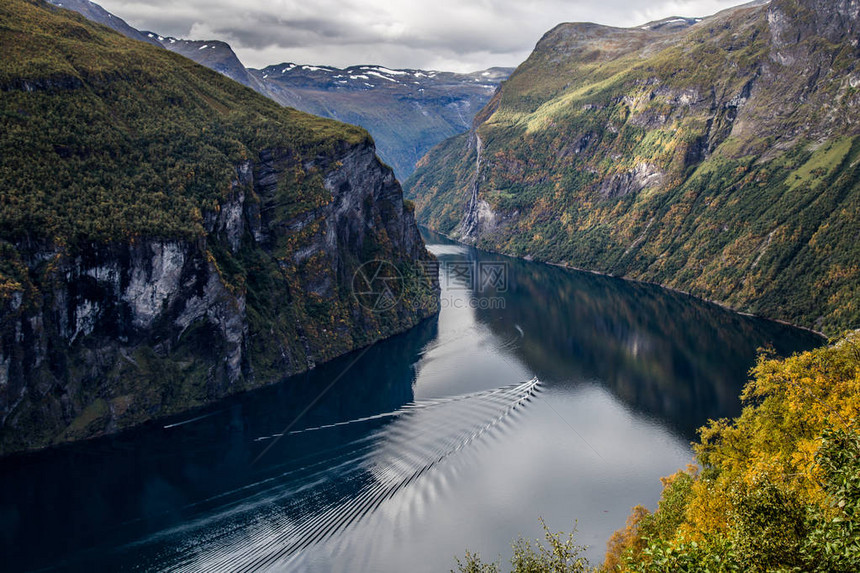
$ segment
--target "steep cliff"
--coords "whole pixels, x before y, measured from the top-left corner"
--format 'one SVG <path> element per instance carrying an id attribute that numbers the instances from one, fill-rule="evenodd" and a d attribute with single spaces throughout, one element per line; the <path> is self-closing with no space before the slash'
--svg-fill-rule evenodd
<path id="1" fill-rule="evenodd" d="M 859 4 L 849 1 L 774 0 L 741 6 L 704 19 L 675 18 L 625 30 L 590 24 L 563 24 L 548 32 L 476 119 L 472 133 L 447 140 L 425 157 L 405 186 L 420 222 L 488 249 L 665 284 L 740 309 L 834 333 L 860 323 L 860 116 L 857 27 Z"/>
<path id="2" fill-rule="evenodd" d="M 437 310 L 437 285 L 422 274 L 422 263 L 430 260 L 392 171 L 378 161 L 372 141 L 364 130 L 290 111 L 219 75 L 160 48 L 128 40 L 67 11 L 36 1 L 8 0 L 0 8 L 0 204 L 0 454 L 106 433 L 204 404 L 228 394 L 270 383 L 413 326 Z M 398 272 L 386 305 L 370 306 L 354 295 L 353 282 L 363 262 L 385 260 Z"/>

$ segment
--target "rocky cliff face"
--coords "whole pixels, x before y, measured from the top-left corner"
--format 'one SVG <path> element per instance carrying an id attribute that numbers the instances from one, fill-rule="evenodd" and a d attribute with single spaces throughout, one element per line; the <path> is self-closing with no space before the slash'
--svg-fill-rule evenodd
<path id="1" fill-rule="evenodd" d="M 0 62 L 0 115 L 4 123 L 0 135 L 0 455 L 107 433 L 206 404 L 229 394 L 271 383 L 411 327 L 438 310 L 438 286 L 421 269 L 430 259 L 392 170 L 381 163 L 365 131 L 283 108 L 218 75 L 163 50 L 130 41 L 43 4 L 12 0 L 0 7 L 0 45 L 14 35 L 18 53 Z M 369 306 L 354 294 L 353 282 L 362 264 L 381 259 L 397 270 L 399 280 L 384 308 Z"/>
<path id="2" fill-rule="evenodd" d="M 472 134 L 449 139 L 423 158 L 414 176 L 405 185 L 409 197 L 414 198 L 419 219 L 430 227 L 490 249 L 664 284 L 741 309 L 834 333 L 857 324 L 860 314 L 855 298 L 860 281 L 858 160 L 860 156 L 857 45 L 858 7 L 856 2 L 776 0 L 744 5 L 704 19 L 675 18 L 627 30 L 587 24 L 563 24 L 548 32 L 484 111 L 479 113 Z M 476 141 L 484 144 L 476 167 Z"/>
<path id="3" fill-rule="evenodd" d="M 327 170 L 324 185 L 333 200 L 318 209 L 287 219 L 271 215 L 284 169 L 297 166 L 279 150 L 262 150 L 257 161 L 239 164 L 233 190 L 206 218 L 207 238 L 197 241 L 143 239 L 71 251 L 55 245 L 18 243 L 6 252 L 24 273 L 23 286 L 3 299 L 0 329 L 0 452 L 5 453 L 114 431 L 203 404 L 235 392 L 260 386 L 305 370 L 349 350 L 411 327 L 437 310 L 431 283 L 405 286 L 415 297 L 382 316 L 356 305 L 349 291 L 356 265 L 369 255 L 362 251 L 385 236 L 385 256 L 403 268 L 429 258 L 410 211 L 404 210 L 401 190 L 391 171 L 380 163 L 371 144 L 361 144 L 330 157 L 317 157 L 302 168 Z M 248 283 L 243 287 L 221 267 L 252 261 L 285 282 L 263 288 Z M 307 297 L 327 310 L 310 314 L 299 299 Z M 267 295 L 280 317 L 276 321 L 258 299 Z M 259 281 L 261 273 L 245 273 L 246 281 Z M 290 245 L 292 239 L 310 229 L 301 239 Z M 322 319 L 321 312 L 335 314 Z"/>
<path id="4" fill-rule="evenodd" d="M 146 240 L 134 245 L 122 244 L 106 246 L 75 256 L 56 248 L 19 248 L 21 260 L 35 280 L 28 307 L 18 304 L 4 312 L 0 355 L 5 366 L 0 403 L 0 421 L 5 451 L 43 445 L 57 439 L 85 438 L 89 433 L 125 427 L 159 411 L 168 412 L 182 409 L 181 402 L 156 396 L 165 381 L 148 376 L 146 388 L 123 379 L 130 368 L 142 368 L 140 360 L 166 358 L 176 351 L 190 325 L 209 331 L 213 346 L 223 349 L 223 360 L 213 361 L 199 396 L 213 398 L 224 394 L 242 378 L 243 365 L 247 373 L 245 299 L 229 292 L 199 246 L 183 242 Z M 148 357 L 138 355 L 144 347 L 154 353 Z"/>

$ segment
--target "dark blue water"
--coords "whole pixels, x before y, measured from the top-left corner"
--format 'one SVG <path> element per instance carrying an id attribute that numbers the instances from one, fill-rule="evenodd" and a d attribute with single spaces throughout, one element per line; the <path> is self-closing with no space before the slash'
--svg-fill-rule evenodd
<path id="1" fill-rule="evenodd" d="M 554 530 L 569 530 L 577 523 L 579 544 L 590 544 L 589 557 L 598 562 L 611 532 L 623 525 L 631 505 L 655 505 L 661 477 L 685 466 L 692 458 L 689 442 L 706 419 L 737 414 L 740 407 L 737 397 L 759 347 L 770 346 L 783 355 L 822 343 L 814 334 L 771 322 L 742 316 L 686 296 L 649 286 L 481 253 L 427 233 L 429 248 L 440 257 L 442 313 L 411 331 L 272 387 L 226 400 L 210 408 L 115 436 L 34 454 L 0 459 L 0 552 L 3 570 L 364 571 L 448 571 L 467 548 L 489 558 L 506 557 L 516 535 L 541 536 L 540 517 Z"/>

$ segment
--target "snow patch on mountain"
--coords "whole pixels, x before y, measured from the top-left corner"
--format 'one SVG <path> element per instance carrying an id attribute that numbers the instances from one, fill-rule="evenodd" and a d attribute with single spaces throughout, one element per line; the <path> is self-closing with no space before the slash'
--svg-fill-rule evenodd
<path id="1" fill-rule="evenodd" d="M 368 75 L 372 75 L 395 83 L 399 83 L 397 80 L 393 79 L 382 74 L 374 71 L 370 71 L 369 70 Z"/>

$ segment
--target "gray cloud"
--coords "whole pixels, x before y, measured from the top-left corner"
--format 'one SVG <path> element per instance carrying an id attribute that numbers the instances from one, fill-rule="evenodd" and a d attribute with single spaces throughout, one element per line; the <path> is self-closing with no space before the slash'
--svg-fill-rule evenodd
<path id="1" fill-rule="evenodd" d="M 493 66 L 515 66 L 524 60 L 543 33 L 561 22 L 589 21 L 618 26 L 632 26 L 671 16 L 705 16 L 736 4 L 739 0 L 641 0 L 634 5 L 628 0 L 414 0 L 402 2 L 387 0 L 190 0 L 97 0 L 105 8 L 123 18 L 135 27 L 183 38 L 204 40 L 219 39 L 229 42 L 246 65 L 256 68 L 287 61 L 340 66 L 371 63 L 389 66 L 470 71 Z"/>

